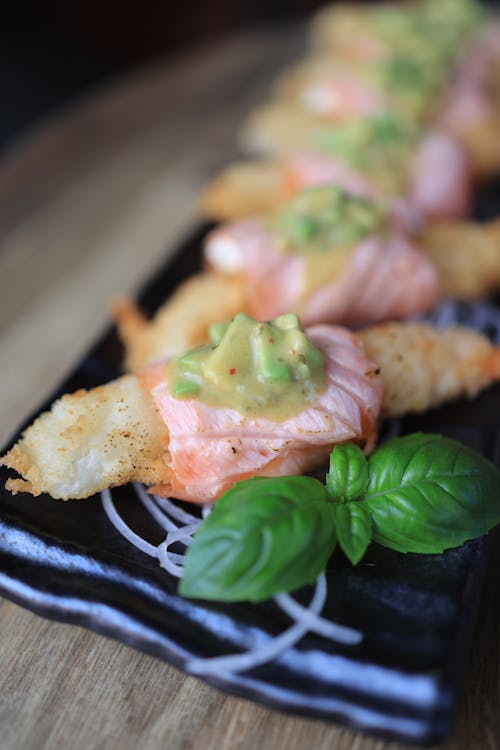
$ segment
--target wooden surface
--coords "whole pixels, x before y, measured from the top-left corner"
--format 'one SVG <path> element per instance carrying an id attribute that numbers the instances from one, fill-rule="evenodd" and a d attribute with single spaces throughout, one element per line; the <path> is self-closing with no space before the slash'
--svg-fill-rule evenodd
<path id="1" fill-rule="evenodd" d="M 195 196 L 206 178 L 235 152 L 235 129 L 252 102 L 263 100 L 271 71 L 302 53 L 299 34 L 282 30 L 279 36 L 256 31 L 192 54 L 187 60 L 146 70 L 90 98 L 39 131 L 0 166 L 0 439 L 3 443 L 16 426 L 48 394 L 106 324 L 109 299 L 117 293 L 137 289 L 196 219 Z M 0 746 L 2 750 L 70 748 L 77 750 L 97 748 L 192 750 L 301 750 L 397 750 L 400 745 L 384 743 L 323 722 L 291 717 L 227 696 L 153 658 L 79 628 L 45 621 L 7 601 L 0 601 Z M 480 616 L 466 690 L 449 750 L 500 748 L 499 705 L 500 552 L 496 544 Z"/>

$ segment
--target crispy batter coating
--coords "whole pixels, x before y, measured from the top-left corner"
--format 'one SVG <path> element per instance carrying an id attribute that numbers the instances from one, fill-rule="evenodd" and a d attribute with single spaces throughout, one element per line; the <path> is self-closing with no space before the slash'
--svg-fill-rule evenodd
<path id="1" fill-rule="evenodd" d="M 480 224 L 469 221 L 440 222 L 426 227 L 422 232 L 419 238 L 422 247 L 438 269 L 441 284 L 442 296 L 460 299 L 477 299 L 492 293 L 500 287 L 500 221 L 496 220 L 487 224 Z"/>
<path id="2" fill-rule="evenodd" d="M 125 365 L 128 370 L 135 371 L 150 363 L 163 359 L 206 341 L 209 326 L 214 322 L 231 319 L 243 306 L 243 296 L 242 287 L 237 278 L 227 277 L 206 272 L 194 275 L 182 284 L 156 314 L 152 321 L 148 321 L 137 307 L 129 300 L 119 300 L 113 307 L 113 315 L 126 351 Z"/>
<path id="3" fill-rule="evenodd" d="M 363 29 L 369 17 L 370 10 L 358 3 L 348 2 L 341 2 L 326 5 L 315 14 L 310 25 L 310 46 L 315 49 L 325 54 L 333 53 L 338 57 L 354 60 L 367 58 L 357 42 L 361 28 Z M 373 42 L 375 52 L 377 43 L 375 38 Z"/>
<path id="4" fill-rule="evenodd" d="M 395 417 L 414 412 L 422 412 L 461 396 L 473 397 L 483 389 L 500 378 L 500 349 L 492 345 L 484 335 L 458 325 L 445 330 L 438 330 L 429 324 L 421 323 L 388 323 L 367 329 L 360 334 L 367 356 L 379 365 L 384 388 L 382 415 L 386 417 Z"/>
<path id="5" fill-rule="evenodd" d="M 149 484 L 165 482 L 168 433 L 148 393 L 135 376 L 129 375 L 90 391 L 81 390 L 57 400 L 49 412 L 43 413 L 25 432 L 13 449 L 0 459 L 0 464 L 15 469 L 24 479 L 9 479 L 5 486 L 12 492 L 29 492 L 36 496 L 45 491 L 53 497 L 63 499 L 87 497 L 106 488 L 123 484 L 135 480 Z"/>
<path id="6" fill-rule="evenodd" d="M 321 123 L 321 118 L 315 118 L 292 102 L 280 101 L 271 101 L 254 109 L 244 124 L 240 136 L 241 145 L 247 152 L 262 154 L 281 155 L 310 147 L 316 130 Z"/>
<path id="7" fill-rule="evenodd" d="M 225 169 L 208 184 L 200 198 L 200 208 L 203 215 L 208 218 L 218 220 L 230 220 L 266 212 L 275 208 L 288 197 L 288 193 L 285 176 L 278 162 L 266 160 L 251 162 L 236 162 Z"/>
<path id="8" fill-rule="evenodd" d="M 467 151 L 473 175 L 479 180 L 497 175 L 500 168 L 500 111 L 494 111 L 490 117 L 479 123 L 465 122 L 461 125 L 457 124 L 453 131 L 454 135 Z M 500 101 L 495 101 L 495 109 L 500 109 Z"/>
<path id="9" fill-rule="evenodd" d="M 206 186 L 200 198 L 200 209 L 204 217 L 217 221 L 229 221 L 268 212 L 277 207 L 290 196 L 286 178 L 281 164 L 278 160 L 263 159 L 252 162 L 248 161 L 236 162 L 225 169 Z"/>

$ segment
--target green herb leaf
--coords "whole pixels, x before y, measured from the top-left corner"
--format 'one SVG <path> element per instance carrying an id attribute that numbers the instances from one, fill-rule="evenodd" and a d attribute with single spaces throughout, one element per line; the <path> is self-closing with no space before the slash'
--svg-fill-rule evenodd
<path id="1" fill-rule="evenodd" d="M 335 525 L 324 485 L 311 477 L 285 477 L 281 478 L 255 478 L 242 481 L 218 500 L 211 514 L 203 523 L 186 555 L 184 573 L 180 586 L 180 592 L 183 596 L 224 601 L 260 601 L 281 592 L 289 592 L 314 581 L 323 570 L 336 544 Z"/>
<path id="2" fill-rule="evenodd" d="M 335 447 L 331 454 L 329 471 L 326 477 L 327 490 L 330 497 L 341 502 L 349 502 L 361 497 L 365 493 L 368 483 L 368 467 L 367 460 L 361 448 L 353 443 L 347 443 Z"/>
<path id="3" fill-rule="evenodd" d="M 362 503 L 356 502 L 351 502 L 346 504 L 336 503 L 330 506 L 335 520 L 337 537 L 340 547 L 349 559 L 354 566 L 362 559 L 371 540 L 372 534 L 372 523 L 369 511 Z"/>
<path id="4" fill-rule="evenodd" d="M 402 552 L 439 553 L 483 534 L 500 521 L 500 473 L 492 463 L 475 451 L 453 440 L 437 435 L 425 435 L 419 433 L 390 441 L 369 458 L 369 482 L 363 505 L 371 514 L 373 525 L 373 541 Z"/>

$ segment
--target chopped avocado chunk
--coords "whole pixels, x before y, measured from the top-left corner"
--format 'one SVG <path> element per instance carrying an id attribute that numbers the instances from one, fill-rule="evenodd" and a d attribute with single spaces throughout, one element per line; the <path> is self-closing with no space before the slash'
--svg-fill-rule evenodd
<path id="1" fill-rule="evenodd" d="M 217 325 L 211 332 L 214 340 L 219 339 L 213 345 L 198 347 L 167 362 L 167 377 L 172 395 L 178 398 L 194 397 L 209 404 L 231 408 L 249 417 L 262 417 L 282 421 L 306 408 L 325 387 L 324 361 L 323 354 L 310 340 L 304 331 L 296 314 L 283 315 L 270 322 L 260 322 L 240 312 L 231 322 Z"/>
<path id="2" fill-rule="evenodd" d="M 175 395 L 180 396 L 184 396 L 198 394 L 200 390 L 200 386 L 192 380 L 185 378 L 179 377 L 175 382 L 173 391 Z"/>
<path id="3" fill-rule="evenodd" d="M 206 351 L 211 349 L 213 347 L 207 346 L 198 346 L 181 354 L 179 357 L 180 362 L 185 366 L 193 370 L 199 370 L 204 354 Z"/>
<path id="4" fill-rule="evenodd" d="M 227 322 L 218 322 L 212 324 L 209 329 L 209 335 L 210 341 L 214 344 L 219 344 L 227 330 L 229 323 Z"/>

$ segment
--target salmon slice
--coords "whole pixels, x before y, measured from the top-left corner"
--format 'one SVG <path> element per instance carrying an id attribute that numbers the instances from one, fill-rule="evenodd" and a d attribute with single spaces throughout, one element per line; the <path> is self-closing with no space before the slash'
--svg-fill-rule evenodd
<path id="1" fill-rule="evenodd" d="M 457 140 L 442 132 L 432 130 L 421 141 L 413 162 L 407 199 L 414 213 L 425 223 L 444 219 L 456 219 L 466 216 L 471 209 L 472 191 L 471 168 L 466 151 Z"/>
<path id="2" fill-rule="evenodd" d="M 163 364 L 151 368 L 142 376 L 169 433 L 169 468 L 171 476 L 167 484 L 154 487 L 154 492 L 196 502 L 209 502 L 222 494 L 237 481 L 252 476 L 272 476 L 301 473 L 324 462 L 335 443 L 354 441 L 370 450 L 374 445 L 382 399 L 382 387 L 376 366 L 365 357 L 360 340 L 353 334 L 339 327 L 318 326 L 307 330 L 308 337 L 324 353 L 327 381 L 326 388 L 313 405 L 285 421 L 277 422 L 262 418 L 247 418 L 234 409 L 211 406 L 197 399 L 180 400 L 171 394 Z"/>
<path id="3" fill-rule="evenodd" d="M 285 253 L 276 249 L 275 237 L 258 219 L 249 219 L 227 225 L 214 231 L 208 236 L 205 247 L 205 259 L 215 271 L 224 274 L 241 274 L 247 305 L 252 315 L 263 320 L 271 319 L 289 310 L 297 311 L 306 325 L 323 322 L 357 325 L 378 322 L 392 318 L 403 318 L 430 309 L 439 298 L 439 280 L 434 265 L 406 235 L 395 226 L 387 237 L 371 237 L 359 243 L 345 260 L 334 278 L 325 278 L 322 286 L 306 296 L 304 290 L 306 271 L 306 260 L 303 254 Z"/>

